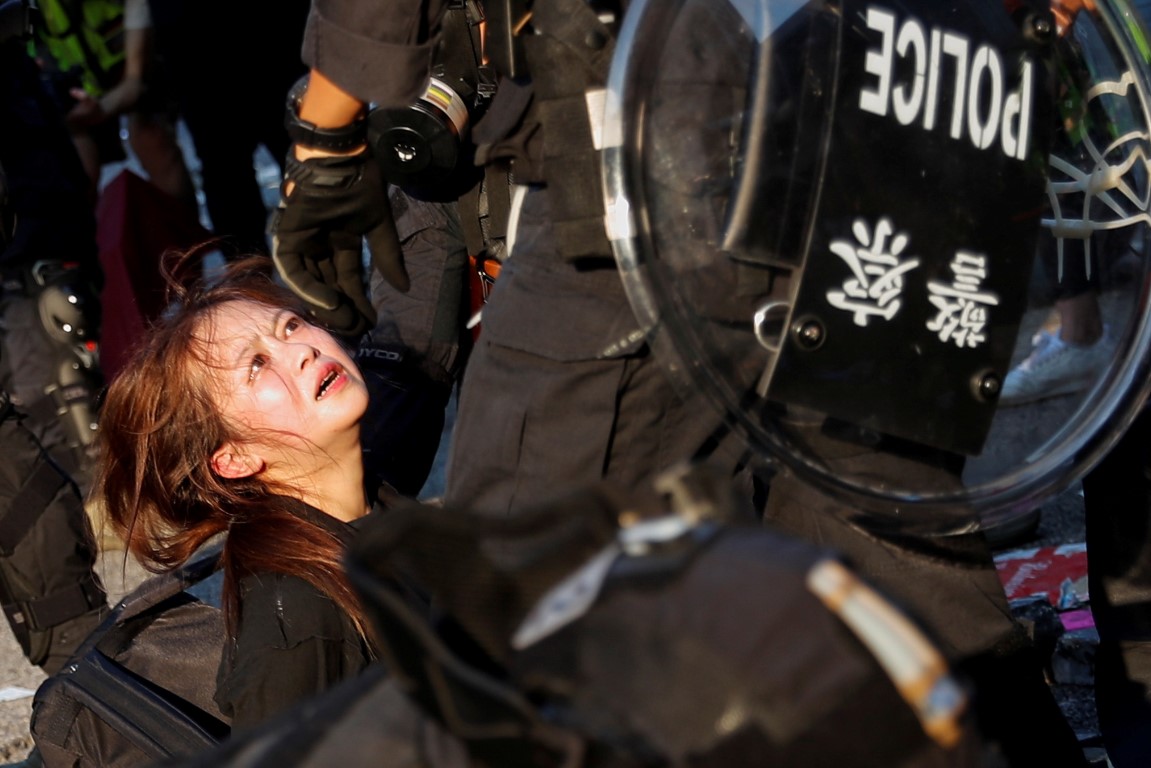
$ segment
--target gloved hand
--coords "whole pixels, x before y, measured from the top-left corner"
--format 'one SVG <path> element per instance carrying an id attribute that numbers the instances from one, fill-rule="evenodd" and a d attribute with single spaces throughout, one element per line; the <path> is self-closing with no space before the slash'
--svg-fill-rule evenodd
<path id="1" fill-rule="evenodd" d="M 316 319 L 334 332 L 356 339 L 376 324 L 376 313 L 368 298 L 362 268 L 362 244 L 366 236 L 374 266 L 395 289 L 406 293 L 409 283 L 384 182 L 377 163 L 368 151 L 353 155 L 325 156 L 297 160 L 294 146 L 288 151 L 280 202 L 272 220 L 273 239 L 272 254 L 277 271 L 287 285 L 309 304 Z"/>

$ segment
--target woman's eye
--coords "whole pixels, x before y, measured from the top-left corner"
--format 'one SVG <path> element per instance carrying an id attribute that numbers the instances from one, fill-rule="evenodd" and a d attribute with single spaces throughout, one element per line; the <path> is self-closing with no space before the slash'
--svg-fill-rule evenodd
<path id="1" fill-rule="evenodd" d="M 286 321 L 284 327 L 284 332 L 285 336 L 289 336 L 303 325 L 303 322 L 297 317 L 292 316 Z"/>
<path id="2" fill-rule="evenodd" d="M 262 354 L 257 354 L 252 359 L 249 371 L 249 381 L 253 381 L 267 363 L 267 357 Z"/>

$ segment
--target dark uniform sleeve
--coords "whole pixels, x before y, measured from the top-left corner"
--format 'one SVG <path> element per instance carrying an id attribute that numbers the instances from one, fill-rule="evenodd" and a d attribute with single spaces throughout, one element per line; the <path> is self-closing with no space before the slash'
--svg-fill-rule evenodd
<path id="1" fill-rule="evenodd" d="M 267 576 L 247 581 L 241 608 L 241 619 L 235 646 L 229 658 L 225 657 L 220 670 L 216 698 L 223 712 L 231 716 L 233 729 L 238 730 L 259 724 L 294 705 L 362 672 L 369 660 L 353 624 L 335 604 L 301 579 L 284 576 Z"/>
<path id="2" fill-rule="evenodd" d="M 400 107 L 414 102 L 422 92 L 429 75 L 435 38 L 444 7 L 444 0 L 314 0 L 305 31 L 302 54 L 305 63 L 321 72 L 344 90 L 362 100 L 386 107 Z"/>

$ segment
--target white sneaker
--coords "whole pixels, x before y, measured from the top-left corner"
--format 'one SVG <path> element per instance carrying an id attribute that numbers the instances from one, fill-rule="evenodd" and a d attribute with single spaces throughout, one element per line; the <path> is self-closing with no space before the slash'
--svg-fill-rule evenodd
<path id="1" fill-rule="evenodd" d="M 1020 405 L 1051 397 L 1078 392 L 1086 388 L 1105 366 L 1111 353 L 1112 346 L 1106 326 L 1100 339 L 1090 345 L 1082 346 L 1069 344 L 1060 338 L 1059 331 L 1040 330 L 1032 338 L 1033 348 L 1029 355 L 1006 375 L 999 399 L 1000 405 Z"/>

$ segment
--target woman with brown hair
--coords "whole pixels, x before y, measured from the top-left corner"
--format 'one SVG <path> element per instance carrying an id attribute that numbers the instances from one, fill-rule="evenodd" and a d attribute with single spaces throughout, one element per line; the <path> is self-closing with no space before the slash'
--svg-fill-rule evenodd
<path id="1" fill-rule="evenodd" d="M 308 322 L 295 296 L 272 281 L 269 259 L 253 257 L 228 264 L 222 276 L 183 287 L 167 272 L 174 303 L 108 389 L 101 413 L 99 473 L 94 490 L 131 552 L 152 571 L 176 567 L 213 536 L 226 533 L 223 555 L 223 602 L 230 638 L 218 676 L 216 699 L 236 729 L 250 726 L 364 669 L 375 655 L 365 619 L 341 568 L 344 547 L 371 506 L 364 485 L 359 423 L 369 401 L 366 386 L 348 351 L 328 332 Z"/>

